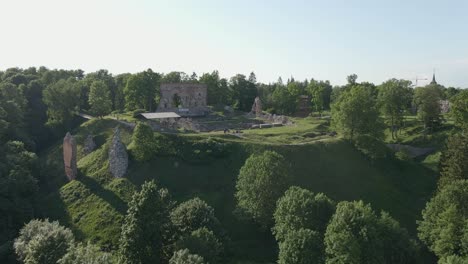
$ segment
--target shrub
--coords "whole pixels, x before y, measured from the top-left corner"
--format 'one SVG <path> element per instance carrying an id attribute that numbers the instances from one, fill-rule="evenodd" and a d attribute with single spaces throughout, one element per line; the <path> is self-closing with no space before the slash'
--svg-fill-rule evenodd
<path id="1" fill-rule="evenodd" d="M 195 230 L 203 227 L 207 227 L 211 230 L 220 230 L 220 224 L 218 220 L 214 214 L 214 209 L 210 206 L 204 201 L 197 197 L 182 203 L 175 208 L 171 213 L 170 217 L 175 229 L 176 227 L 181 234 L 188 234 Z"/>
<path id="2" fill-rule="evenodd" d="M 132 112 L 132 116 L 133 118 L 137 118 L 141 113 L 144 113 L 148 112 L 144 109 L 137 109 L 133 111 Z"/>
<path id="3" fill-rule="evenodd" d="M 132 137 L 132 142 L 130 147 L 133 157 L 138 161 L 145 161 L 149 160 L 154 156 L 155 152 L 155 142 L 152 128 L 148 125 L 141 122 L 136 125 Z"/>
<path id="4" fill-rule="evenodd" d="M 72 232 L 68 229 L 59 225 L 58 221 L 51 222 L 47 219 L 45 220 L 32 220 L 21 229 L 19 237 L 15 240 L 14 245 L 15 251 L 21 261 L 27 264 L 44 264 L 55 263 L 65 255 L 68 249 L 74 242 L 74 238 Z"/>
<path id="5" fill-rule="evenodd" d="M 204 227 L 194 231 L 189 235 L 184 236 L 180 240 L 176 242 L 176 249 L 183 249 L 185 248 L 194 253 L 202 257 L 209 263 L 219 263 L 220 258 L 222 251 L 222 244 L 214 234 L 213 232 Z"/>
<path id="6" fill-rule="evenodd" d="M 169 262 L 169 264 L 205 264 L 204 259 L 198 255 L 194 254 L 190 254 L 190 251 L 187 249 L 182 249 L 175 252 Z"/>

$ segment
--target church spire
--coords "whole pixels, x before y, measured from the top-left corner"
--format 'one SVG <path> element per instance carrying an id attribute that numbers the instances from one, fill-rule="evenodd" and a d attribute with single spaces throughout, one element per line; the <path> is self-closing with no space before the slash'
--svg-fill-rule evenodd
<path id="1" fill-rule="evenodd" d="M 430 84 L 437 84 L 435 77 L 435 69 L 433 72 L 433 76 L 432 80 Z"/>

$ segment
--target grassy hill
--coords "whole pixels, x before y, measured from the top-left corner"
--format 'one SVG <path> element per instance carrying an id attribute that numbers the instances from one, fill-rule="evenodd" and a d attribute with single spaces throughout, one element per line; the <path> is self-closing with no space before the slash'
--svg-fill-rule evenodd
<path id="1" fill-rule="evenodd" d="M 143 163 L 131 162 L 126 178 L 114 179 L 109 175 L 107 156 L 108 146 L 106 142 L 117 123 L 112 120 L 92 120 L 83 124 L 73 132 L 79 145 L 79 168 L 80 176 L 78 180 L 67 183 L 63 171 L 61 141 L 40 155 L 45 165 L 42 182 L 42 211 L 45 218 L 58 219 L 64 224 L 72 228 L 77 236 L 82 239 L 88 239 L 108 249 L 115 249 L 118 243 L 121 222 L 132 194 L 146 180 L 155 179 L 160 186 L 168 188 L 175 201 L 182 201 L 197 196 L 205 200 L 215 208 L 215 213 L 225 228 L 231 240 L 230 248 L 233 259 L 240 261 L 248 260 L 260 263 L 272 262 L 277 258 L 276 245 L 270 231 L 260 232 L 256 225 L 236 215 L 234 197 L 235 183 L 240 168 L 251 153 L 263 151 L 267 149 L 279 152 L 291 163 L 295 185 L 302 186 L 316 192 L 322 192 L 337 201 L 361 199 L 372 204 L 375 209 L 387 211 L 414 235 L 416 223 L 422 209 L 435 188 L 435 173 L 418 163 L 401 161 L 391 158 L 379 161 L 372 161 L 355 149 L 351 144 L 339 139 L 318 140 L 301 145 L 271 144 L 263 144 L 261 140 L 256 141 L 225 138 L 221 135 L 215 138 L 223 145 L 223 155 L 210 156 L 210 150 L 203 147 L 209 135 L 198 135 L 160 136 L 159 140 L 170 146 L 170 150 L 162 149 L 153 160 Z M 81 151 L 81 145 L 88 134 L 95 135 L 99 148 L 90 154 L 85 156 Z M 122 128 L 123 142 L 128 146 L 130 142 L 131 131 Z M 197 155 L 204 158 L 196 159 Z"/>

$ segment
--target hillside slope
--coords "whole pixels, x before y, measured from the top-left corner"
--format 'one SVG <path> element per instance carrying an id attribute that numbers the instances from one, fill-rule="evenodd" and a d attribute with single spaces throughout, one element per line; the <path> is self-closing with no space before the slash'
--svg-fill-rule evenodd
<path id="1" fill-rule="evenodd" d="M 415 219 L 419 219 L 421 210 L 435 188 L 435 176 L 433 172 L 416 163 L 402 162 L 391 158 L 380 161 L 370 161 L 350 144 L 341 140 L 335 140 L 304 145 L 270 145 L 246 143 L 226 143 L 226 151 L 223 155 L 204 160 L 191 160 L 195 155 L 189 155 L 184 152 L 195 152 L 199 155 L 200 150 L 191 148 L 189 144 L 177 145 L 181 142 L 202 140 L 194 137 L 172 136 L 165 139 L 170 141 L 175 151 L 171 153 L 162 153 L 149 162 L 141 163 L 131 161 L 127 177 L 123 179 L 113 179 L 108 172 L 107 149 L 106 139 L 110 136 L 116 123 L 111 120 L 93 120 L 85 123 L 74 132 L 81 152 L 81 144 L 89 133 L 95 135 L 99 148 L 87 156 L 80 154 L 78 163 L 80 178 L 76 181 L 65 183 L 61 154 L 61 143 L 57 144 L 41 155 L 41 159 L 48 165 L 43 169 L 48 172 L 42 183 L 43 216 L 58 220 L 71 227 L 80 239 L 89 239 L 105 248 L 116 249 L 120 231 L 120 226 L 132 193 L 146 180 L 155 179 L 160 186 L 168 188 L 175 201 L 181 201 L 197 196 L 205 200 L 215 208 L 215 212 L 231 239 L 232 255 L 234 259 L 267 262 L 276 260 L 276 245 L 269 231 L 261 232 L 253 223 L 236 216 L 235 209 L 234 192 L 237 175 L 246 158 L 252 153 L 270 149 L 283 154 L 292 166 L 291 172 L 294 178 L 294 184 L 305 187 L 315 192 L 323 192 L 337 201 L 362 199 L 371 203 L 375 209 L 388 211 L 415 235 Z M 131 131 L 123 129 L 122 133 L 123 141 L 128 147 Z"/>

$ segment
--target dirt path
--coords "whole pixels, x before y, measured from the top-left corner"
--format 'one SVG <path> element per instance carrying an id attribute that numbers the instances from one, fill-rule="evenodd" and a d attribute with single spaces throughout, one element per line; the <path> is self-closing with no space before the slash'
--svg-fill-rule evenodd
<path id="1" fill-rule="evenodd" d="M 397 144 L 387 144 L 387 146 L 391 149 L 396 152 L 403 150 L 405 150 L 408 152 L 409 156 L 413 158 L 426 155 L 429 154 L 435 150 L 434 148 L 424 148 L 414 147 L 409 145 Z"/>

